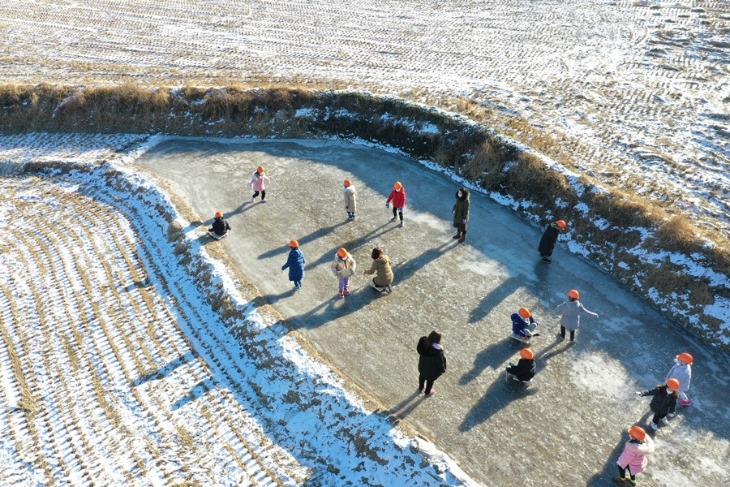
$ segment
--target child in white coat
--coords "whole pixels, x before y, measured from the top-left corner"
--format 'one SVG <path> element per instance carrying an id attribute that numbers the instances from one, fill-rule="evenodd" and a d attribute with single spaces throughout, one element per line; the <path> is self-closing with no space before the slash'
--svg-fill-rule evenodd
<path id="1" fill-rule="evenodd" d="M 675 363 L 666 376 L 665 382 L 671 378 L 675 378 L 680 382 L 680 387 L 678 391 L 679 397 L 678 403 L 682 406 L 688 406 L 692 404 L 692 402 L 686 394 L 689 389 L 691 380 L 691 365 L 693 362 L 693 357 L 689 353 L 683 352 L 675 357 Z M 670 418 L 674 416 L 673 413 L 669 415 Z"/>

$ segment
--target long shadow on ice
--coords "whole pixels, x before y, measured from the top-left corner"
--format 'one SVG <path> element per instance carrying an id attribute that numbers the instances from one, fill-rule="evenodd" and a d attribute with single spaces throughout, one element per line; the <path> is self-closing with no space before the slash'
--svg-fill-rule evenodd
<path id="1" fill-rule="evenodd" d="M 321 228 L 305 236 L 296 238 L 300 245 L 300 248 L 308 243 L 312 242 L 333 232 L 337 228 L 348 223 L 345 221 L 326 227 Z M 265 259 L 286 253 L 289 251 L 289 247 L 285 246 L 281 246 L 263 253 L 258 256 L 259 259 Z M 315 264 L 309 264 L 308 262 L 307 266 L 312 266 Z"/>
<path id="2" fill-rule="evenodd" d="M 478 305 L 474 308 L 470 314 L 468 322 L 472 324 L 477 323 L 487 316 L 491 310 L 516 291 L 520 287 L 524 285 L 524 278 L 520 276 L 512 276 L 484 296 Z"/>
<path id="3" fill-rule="evenodd" d="M 391 231 L 398 227 L 394 225 L 385 224 L 354 240 L 343 242 L 329 252 L 324 254 L 314 262 L 307 263 L 307 267 L 310 269 L 322 264 L 328 264 L 333 260 L 338 247 L 344 247 L 348 252 L 352 253 L 370 241 Z M 333 229 L 347 222 L 344 222 L 329 228 Z M 360 261 L 358 264 L 359 267 L 365 265 Z M 267 254 L 262 254 L 262 257 Z M 318 232 L 314 232 L 316 235 Z"/>
<path id="4" fill-rule="evenodd" d="M 501 341 L 492 344 L 480 352 L 475 357 L 474 362 L 471 370 L 464 374 L 459 380 L 459 385 L 464 385 L 468 384 L 477 378 L 485 369 L 490 368 L 495 369 L 502 366 L 506 360 L 514 354 L 515 348 L 513 345 L 514 341 L 508 337 Z"/>
<path id="5" fill-rule="evenodd" d="M 534 386 L 526 388 L 522 385 L 517 383 L 513 384 L 506 383 L 504 379 L 504 372 L 499 377 L 488 389 L 483 396 L 466 415 L 459 427 L 459 432 L 467 432 L 487 421 L 492 416 L 512 403 L 537 393 L 539 389 Z"/>

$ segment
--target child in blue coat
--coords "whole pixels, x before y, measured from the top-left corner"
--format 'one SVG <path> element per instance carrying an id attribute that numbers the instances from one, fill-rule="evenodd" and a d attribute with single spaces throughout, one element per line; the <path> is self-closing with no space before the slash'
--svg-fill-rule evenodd
<path id="1" fill-rule="evenodd" d="M 297 240 L 291 240 L 289 244 L 290 250 L 287 261 L 281 268 L 282 271 L 289 269 L 289 280 L 294 282 L 294 289 L 296 290 L 301 289 L 302 284 L 301 282 L 304 276 L 304 271 L 305 259 L 302 253 L 299 249 L 299 244 Z"/>
<path id="2" fill-rule="evenodd" d="M 532 337 L 540 335 L 534 331 L 540 324 L 536 322 L 529 309 L 523 307 L 518 310 L 518 312 L 511 315 L 513 334 L 522 338 L 526 342 Z"/>

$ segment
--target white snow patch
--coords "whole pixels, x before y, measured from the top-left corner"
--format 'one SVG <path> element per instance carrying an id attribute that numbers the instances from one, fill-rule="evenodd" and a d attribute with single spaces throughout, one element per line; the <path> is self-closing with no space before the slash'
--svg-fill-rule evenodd
<path id="1" fill-rule="evenodd" d="M 570 377 L 572 382 L 581 389 L 616 400 L 626 400 L 632 397 L 633 392 L 636 388 L 635 381 L 626 370 L 622 363 L 606 354 L 599 352 L 581 352 L 571 364 L 572 372 Z"/>

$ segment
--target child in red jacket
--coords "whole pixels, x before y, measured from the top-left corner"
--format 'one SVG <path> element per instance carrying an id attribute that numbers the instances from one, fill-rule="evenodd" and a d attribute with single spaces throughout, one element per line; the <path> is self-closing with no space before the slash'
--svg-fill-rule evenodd
<path id="1" fill-rule="evenodd" d="M 389 208 L 392 200 L 393 206 L 393 216 L 391 221 L 395 221 L 398 215 L 400 219 L 400 226 L 404 227 L 403 212 L 406 202 L 406 191 L 401 182 L 397 181 L 394 185 L 392 190 L 386 201 L 386 208 Z"/>

